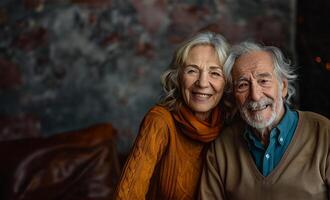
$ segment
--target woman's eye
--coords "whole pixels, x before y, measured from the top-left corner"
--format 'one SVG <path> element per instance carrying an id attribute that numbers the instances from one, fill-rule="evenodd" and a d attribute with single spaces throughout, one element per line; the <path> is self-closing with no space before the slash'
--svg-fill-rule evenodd
<path id="1" fill-rule="evenodd" d="M 220 76 L 223 75 L 219 72 L 211 72 L 212 75 L 216 76 Z"/>
<path id="2" fill-rule="evenodd" d="M 187 68 L 185 71 L 185 73 L 189 74 L 193 74 L 198 72 L 198 70 L 193 68 Z"/>

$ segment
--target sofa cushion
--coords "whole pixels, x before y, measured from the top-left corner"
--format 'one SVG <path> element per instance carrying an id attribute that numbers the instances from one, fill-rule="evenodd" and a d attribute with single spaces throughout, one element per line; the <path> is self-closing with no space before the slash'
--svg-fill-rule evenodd
<path id="1" fill-rule="evenodd" d="M 100 124 L 81 130 L 57 134 L 48 138 L 26 139 L 0 142 L 0 199 L 9 200 L 68 200 L 101 200 L 110 199 L 113 192 L 113 187 L 119 175 L 119 167 L 113 139 L 115 132 L 111 124 Z"/>

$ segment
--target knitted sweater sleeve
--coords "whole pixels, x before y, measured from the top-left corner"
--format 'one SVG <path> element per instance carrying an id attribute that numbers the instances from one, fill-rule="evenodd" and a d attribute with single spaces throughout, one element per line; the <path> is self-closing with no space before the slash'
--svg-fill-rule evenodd
<path id="1" fill-rule="evenodd" d="M 169 131 L 168 126 L 165 120 L 158 114 L 153 112 L 149 112 L 144 119 L 140 127 L 140 130 L 130 154 L 127 160 L 120 180 L 117 186 L 114 199 L 119 200 L 140 200 L 145 199 L 146 195 L 148 191 L 150 180 L 153 174 L 155 166 L 159 161 L 162 155 L 165 150 L 168 143 L 168 139 Z"/>
<path id="2" fill-rule="evenodd" d="M 200 200 L 224 200 L 226 199 L 225 195 L 225 191 L 222 178 L 221 178 L 220 174 L 219 163 L 219 159 L 221 160 L 217 154 L 217 143 L 219 142 L 219 138 L 213 142 L 207 152 L 206 159 L 202 173 L 200 184 L 199 197 Z"/>

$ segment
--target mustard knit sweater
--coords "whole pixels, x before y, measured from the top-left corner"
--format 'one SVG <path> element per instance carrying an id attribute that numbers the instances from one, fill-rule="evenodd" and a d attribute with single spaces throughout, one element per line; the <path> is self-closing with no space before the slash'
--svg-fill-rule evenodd
<path id="1" fill-rule="evenodd" d="M 115 193 L 115 199 L 120 200 L 130 200 L 153 199 L 161 200 L 165 199 L 175 200 L 196 199 L 197 187 L 199 181 L 202 168 L 202 161 L 204 156 L 203 149 L 206 143 L 192 139 L 182 132 L 172 114 L 163 107 L 159 106 L 154 106 L 145 117 L 141 125 L 140 130 L 132 150 L 125 165 L 123 172 Z M 218 127 L 221 124 L 218 120 L 213 123 Z M 215 132 L 219 133 L 219 129 L 214 129 Z M 195 120 L 186 120 L 190 123 Z M 215 139 L 217 135 L 212 138 Z"/>

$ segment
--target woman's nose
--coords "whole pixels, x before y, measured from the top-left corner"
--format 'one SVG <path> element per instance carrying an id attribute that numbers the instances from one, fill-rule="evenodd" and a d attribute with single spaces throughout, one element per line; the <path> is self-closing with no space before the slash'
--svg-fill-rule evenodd
<path id="1" fill-rule="evenodd" d="M 198 86 L 201 87 L 207 87 L 209 83 L 209 79 L 208 78 L 207 73 L 201 73 L 198 78 L 197 83 Z"/>

